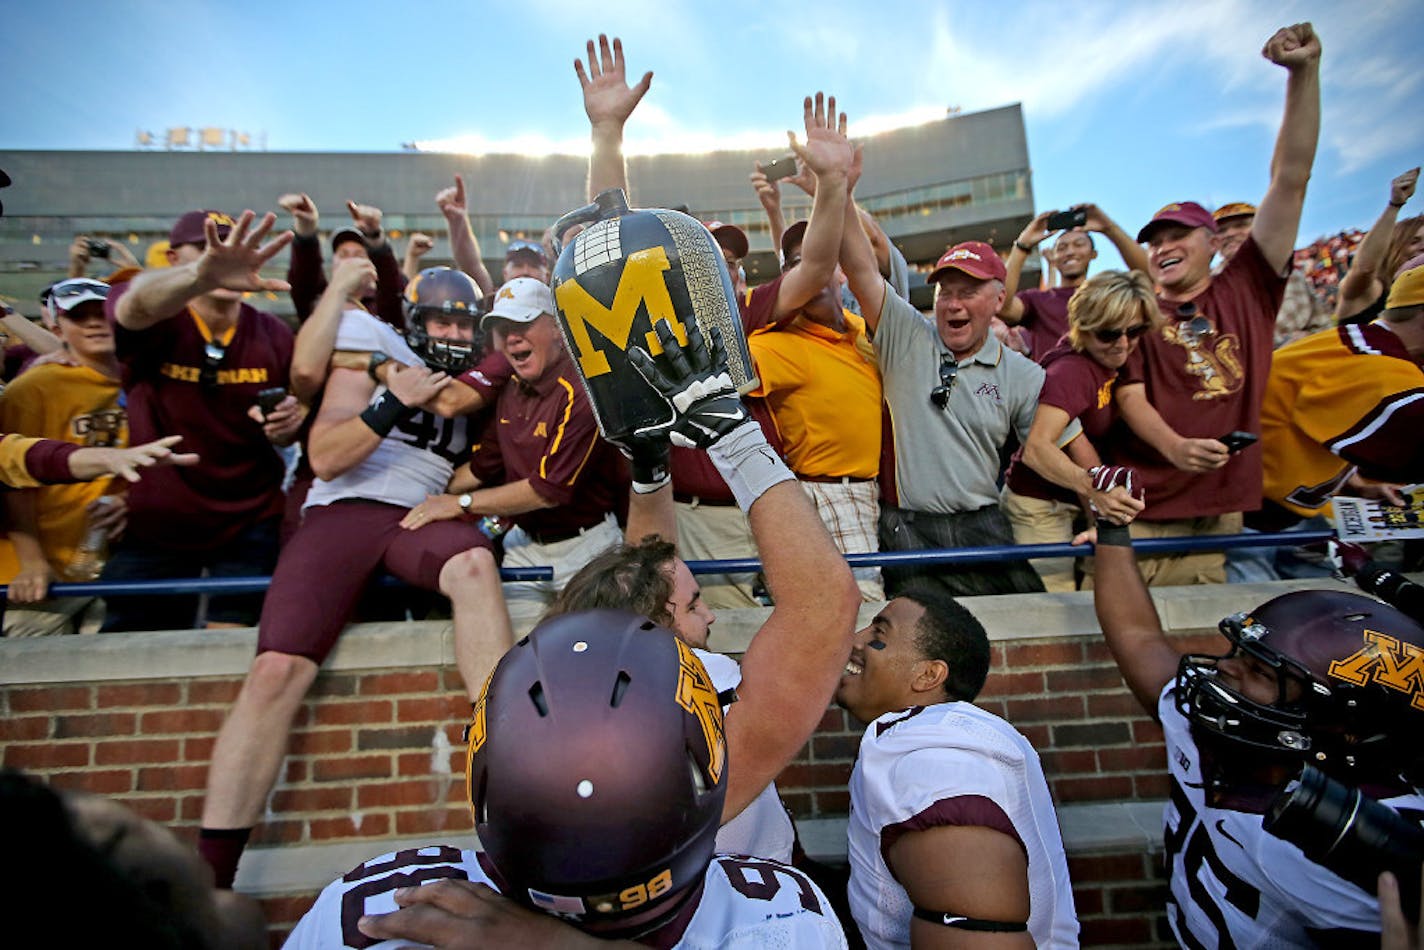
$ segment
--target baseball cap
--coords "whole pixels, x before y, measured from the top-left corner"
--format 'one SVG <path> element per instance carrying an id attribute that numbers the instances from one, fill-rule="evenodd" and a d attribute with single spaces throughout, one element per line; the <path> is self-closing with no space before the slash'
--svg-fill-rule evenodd
<path id="1" fill-rule="evenodd" d="M 531 323 L 544 313 L 554 314 L 555 310 L 554 298 L 549 286 L 532 277 L 517 277 L 507 282 L 496 291 L 490 310 L 482 319 L 481 326 L 487 329 L 493 319 L 504 319 L 519 323 Z"/>
<path id="2" fill-rule="evenodd" d="M 206 244 L 204 222 L 210 218 L 215 222 L 219 239 L 227 238 L 235 221 L 227 214 L 217 210 L 194 210 L 186 213 L 179 217 L 170 231 L 169 240 L 170 248 L 183 244 Z"/>
<path id="3" fill-rule="evenodd" d="M 1404 271 L 1394 280 L 1385 304 L 1386 310 L 1424 304 L 1424 263 Z"/>
<path id="4" fill-rule="evenodd" d="M 1002 260 L 994 250 L 987 243 L 976 241 L 968 241 L 953 246 L 943 254 L 926 280 L 928 284 L 935 284 L 949 269 L 954 269 L 980 280 L 997 279 L 1003 281 L 1006 277 L 1006 268 Z"/>
<path id="5" fill-rule="evenodd" d="M 749 240 L 744 231 L 737 226 L 716 220 L 702 222 L 704 226 L 710 231 L 718 244 L 724 248 L 731 251 L 734 256 L 739 259 L 745 258 L 749 251 Z"/>
<path id="6" fill-rule="evenodd" d="M 332 234 L 331 243 L 331 249 L 333 254 L 340 245 L 353 241 L 359 242 L 365 247 L 366 239 L 363 233 L 354 225 L 348 225 L 337 230 Z"/>
<path id="7" fill-rule="evenodd" d="M 784 264 L 788 256 L 788 248 L 799 246 L 803 241 L 808 225 L 808 221 L 799 221 L 789 226 L 783 233 L 780 242 L 781 255 Z"/>
<path id="8" fill-rule="evenodd" d="M 1215 218 L 1196 202 L 1187 201 L 1170 203 L 1157 211 L 1150 220 L 1139 232 L 1136 239 L 1138 243 L 1147 241 L 1160 224 L 1177 224 L 1191 228 L 1204 227 L 1213 233 L 1217 231 Z"/>
<path id="9" fill-rule="evenodd" d="M 88 301 L 104 301 L 110 293 L 110 285 L 97 280 L 86 278 L 73 278 L 58 282 L 47 289 L 48 305 L 58 313 L 67 312 Z"/>
<path id="10" fill-rule="evenodd" d="M 510 241 L 506 249 L 505 259 L 508 260 L 516 256 L 529 256 L 536 257 L 541 264 L 547 265 L 547 256 L 541 243 L 524 239 L 515 239 Z"/>
<path id="11" fill-rule="evenodd" d="M 1245 202 L 1230 202 L 1219 207 L 1213 212 L 1212 217 L 1217 223 L 1230 218 L 1248 216 L 1254 216 L 1257 212 L 1256 206 Z"/>

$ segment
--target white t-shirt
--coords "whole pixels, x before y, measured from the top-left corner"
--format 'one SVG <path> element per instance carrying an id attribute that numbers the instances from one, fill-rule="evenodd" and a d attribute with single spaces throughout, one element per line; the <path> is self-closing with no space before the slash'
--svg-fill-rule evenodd
<path id="1" fill-rule="evenodd" d="M 851 809 L 848 825 L 848 849 L 851 871 L 848 893 L 851 910 L 868 948 L 909 948 L 913 902 L 885 864 L 883 849 L 895 835 L 940 825 L 980 825 L 986 798 L 1010 824 L 1001 830 L 1015 835 L 1027 853 L 1030 896 L 1029 932 L 1039 948 L 1077 948 L 1078 929 L 1067 865 L 1051 797 L 1036 753 L 1029 742 L 1004 720 L 969 703 L 951 702 L 885 714 L 867 727 L 850 783 Z"/>
<path id="2" fill-rule="evenodd" d="M 467 457 L 472 443 L 467 416 L 446 419 L 421 409 L 396 425 L 369 456 L 347 471 L 330 480 L 314 479 L 303 509 L 349 499 L 365 499 L 411 508 L 424 501 L 427 495 L 444 493 L 456 462 Z M 336 340 L 335 349 L 383 353 L 406 365 L 425 365 L 398 331 L 363 310 L 344 311 Z M 386 390 L 379 385 L 372 397 L 373 404 Z"/>
<path id="3" fill-rule="evenodd" d="M 687 950 L 787 948 L 846 948 L 845 937 L 827 899 L 812 881 L 789 866 L 758 858 L 718 855 L 710 862 L 695 912 L 686 923 L 674 947 Z M 377 856 L 326 887 L 290 934 L 283 950 L 335 950 L 346 947 L 390 948 L 420 946 L 404 941 L 383 941 L 372 944 L 355 926 L 362 915 L 395 912 L 394 889 L 450 878 L 486 884 L 497 890 L 483 853 L 446 846 L 433 846 Z"/>
<path id="4" fill-rule="evenodd" d="M 1316 946 L 1308 931 L 1338 929 L 1380 932 L 1380 915 L 1377 898 L 1309 859 L 1295 846 L 1264 831 L 1262 815 L 1206 805 L 1199 751 L 1191 735 L 1188 722 L 1175 706 L 1174 681 L 1167 684 L 1159 699 L 1158 713 L 1164 730 L 1171 788 L 1164 816 L 1167 860 L 1170 868 L 1170 895 L 1167 918 L 1182 945 L 1234 946 L 1240 950 Z M 1424 809 L 1423 796 L 1409 795 L 1384 800 L 1393 808 Z"/>

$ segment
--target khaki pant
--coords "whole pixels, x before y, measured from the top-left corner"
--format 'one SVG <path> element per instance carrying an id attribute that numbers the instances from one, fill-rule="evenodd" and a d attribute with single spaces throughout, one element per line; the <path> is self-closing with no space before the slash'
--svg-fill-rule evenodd
<path id="1" fill-rule="evenodd" d="M 1073 521 L 1080 511 L 1076 505 L 1017 494 L 1005 486 L 1001 494 L 1001 508 L 1012 527 L 1015 544 L 1069 543 L 1074 536 Z M 1073 591 L 1077 589 L 1073 558 L 1041 558 L 1030 560 L 1030 564 L 1042 579 L 1046 590 L 1050 592 Z"/>
<path id="2" fill-rule="evenodd" d="M 716 505 L 678 501 L 675 506 L 678 554 L 684 560 L 716 560 L 758 557 L 757 550 L 746 516 L 737 505 Z M 756 573 L 738 574 L 702 574 L 697 576 L 703 602 L 713 610 L 759 607 L 761 603 L 753 594 Z"/>
<path id="3" fill-rule="evenodd" d="M 105 604 L 103 600 L 91 597 L 60 597 L 26 605 L 8 605 L 5 612 L 2 636 L 15 638 L 70 634 L 96 634 L 102 624 L 105 613 Z"/>
<path id="4" fill-rule="evenodd" d="M 1152 557 L 1138 556 L 1137 564 L 1148 586 L 1179 586 L 1226 582 L 1225 553 L 1221 551 L 1175 554 Z M 1233 535 L 1242 533 L 1243 515 L 1238 512 L 1209 517 L 1154 522 L 1134 521 L 1129 527 L 1134 540 L 1191 536 Z M 1091 589 L 1093 561 L 1085 559 L 1084 589 Z"/>

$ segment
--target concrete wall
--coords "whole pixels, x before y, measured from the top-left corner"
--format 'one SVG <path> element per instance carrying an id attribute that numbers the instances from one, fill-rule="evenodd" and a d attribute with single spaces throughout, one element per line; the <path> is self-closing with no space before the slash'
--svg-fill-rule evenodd
<path id="1" fill-rule="evenodd" d="M 462 728 L 468 709 L 454 664 L 448 623 L 360 624 L 345 632 L 300 715 L 285 769 L 239 874 L 238 888 L 263 897 L 276 935 L 291 927 L 323 884 L 377 853 L 413 844 L 469 841 L 473 827 L 464 801 Z M 1160 800 L 1166 793 L 1161 732 L 1128 695 L 1101 638 L 1088 593 L 986 597 L 966 599 L 993 639 L 993 671 L 979 704 L 1011 720 L 1039 749 L 1060 813 L 1085 940 L 1088 946 L 1145 946 L 1161 944 L 1164 889 L 1158 865 Z M 255 630 L 158 632 L 0 642 L 0 763 L 29 770 L 58 785 L 108 794 L 194 838 L 212 742 L 255 649 Z M 798 818 L 808 852 L 843 860 L 846 789 L 861 729 L 832 707 L 811 741 L 779 779 L 781 793 Z M 1306 583 L 1160 589 L 1153 593 L 1166 626 L 1181 647 L 1213 647 L 1219 618 Z M 726 653 L 741 653 L 760 622 L 762 611 L 735 611 L 720 615 L 711 644 Z"/>

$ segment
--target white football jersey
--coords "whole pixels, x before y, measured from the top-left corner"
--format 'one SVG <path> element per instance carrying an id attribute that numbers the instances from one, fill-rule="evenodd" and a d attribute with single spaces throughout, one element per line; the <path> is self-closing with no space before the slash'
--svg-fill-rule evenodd
<path id="1" fill-rule="evenodd" d="M 1050 793 L 1037 755 L 1030 743 L 1004 720 L 967 702 L 952 702 L 888 713 L 867 727 L 850 783 L 851 809 L 848 825 L 848 853 L 851 869 L 848 893 L 851 910 L 868 948 L 909 948 L 913 904 L 884 861 L 882 843 L 896 834 L 944 824 L 982 825 L 982 798 L 996 805 L 1027 852 L 1031 906 L 1027 927 L 1038 948 L 1077 948 L 1078 928 L 1064 851 Z"/>
<path id="2" fill-rule="evenodd" d="M 338 500 L 363 499 L 411 508 L 423 502 L 428 494 L 444 493 L 456 463 L 468 455 L 471 445 L 468 416 L 447 419 L 421 409 L 400 422 L 382 439 L 373 452 L 352 468 L 331 480 L 315 479 L 303 508 L 330 504 Z M 363 310 L 348 310 L 343 313 L 334 348 L 365 352 L 382 352 L 403 364 L 423 366 L 423 360 L 411 349 L 400 332 Z M 386 391 L 379 385 L 372 397 L 372 403 Z"/>
<path id="3" fill-rule="evenodd" d="M 790 818 L 781 802 L 773 781 L 739 814 L 719 829 L 715 846 L 718 853 L 753 855 L 787 863 L 791 861 L 795 832 Z M 719 694 L 736 687 L 742 681 L 739 663 L 724 655 L 699 649 L 692 650 L 704 664 Z"/>
<path id="4" fill-rule="evenodd" d="M 826 897 L 811 880 L 789 866 L 761 859 L 718 854 L 709 865 L 700 897 L 691 915 L 683 913 L 658 936 L 678 939 L 671 946 L 685 950 L 796 948 L 846 948 L 844 935 Z M 327 950 L 421 946 L 404 941 L 373 941 L 359 932 L 357 922 L 362 915 L 395 912 L 393 890 L 447 878 L 483 883 L 497 890 L 484 854 L 444 845 L 380 855 L 327 886 L 290 934 L 283 950 Z"/>
<path id="5" fill-rule="evenodd" d="M 1376 897 L 1308 859 L 1297 847 L 1264 831 L 1262 815 L 1206 805 L 1199 753 L 1186 718 L 1175 708 L 1174 681 L 1167 684 L 1159 699 L 1158 713 L 1164 730 L 1171 788 L 1164 815 L 1166 855 L 1170 868 L 1170 896 L 1166 914 L 1179 942 L 1186 947 L 1287 948 L 1316 946 L 1308 931 L 1351 930 L 1380 932 L 1380 914 Z M 1393 808 L 1424 809 L 1424 796 L 1410 795 L 1384 800 Z"/>

